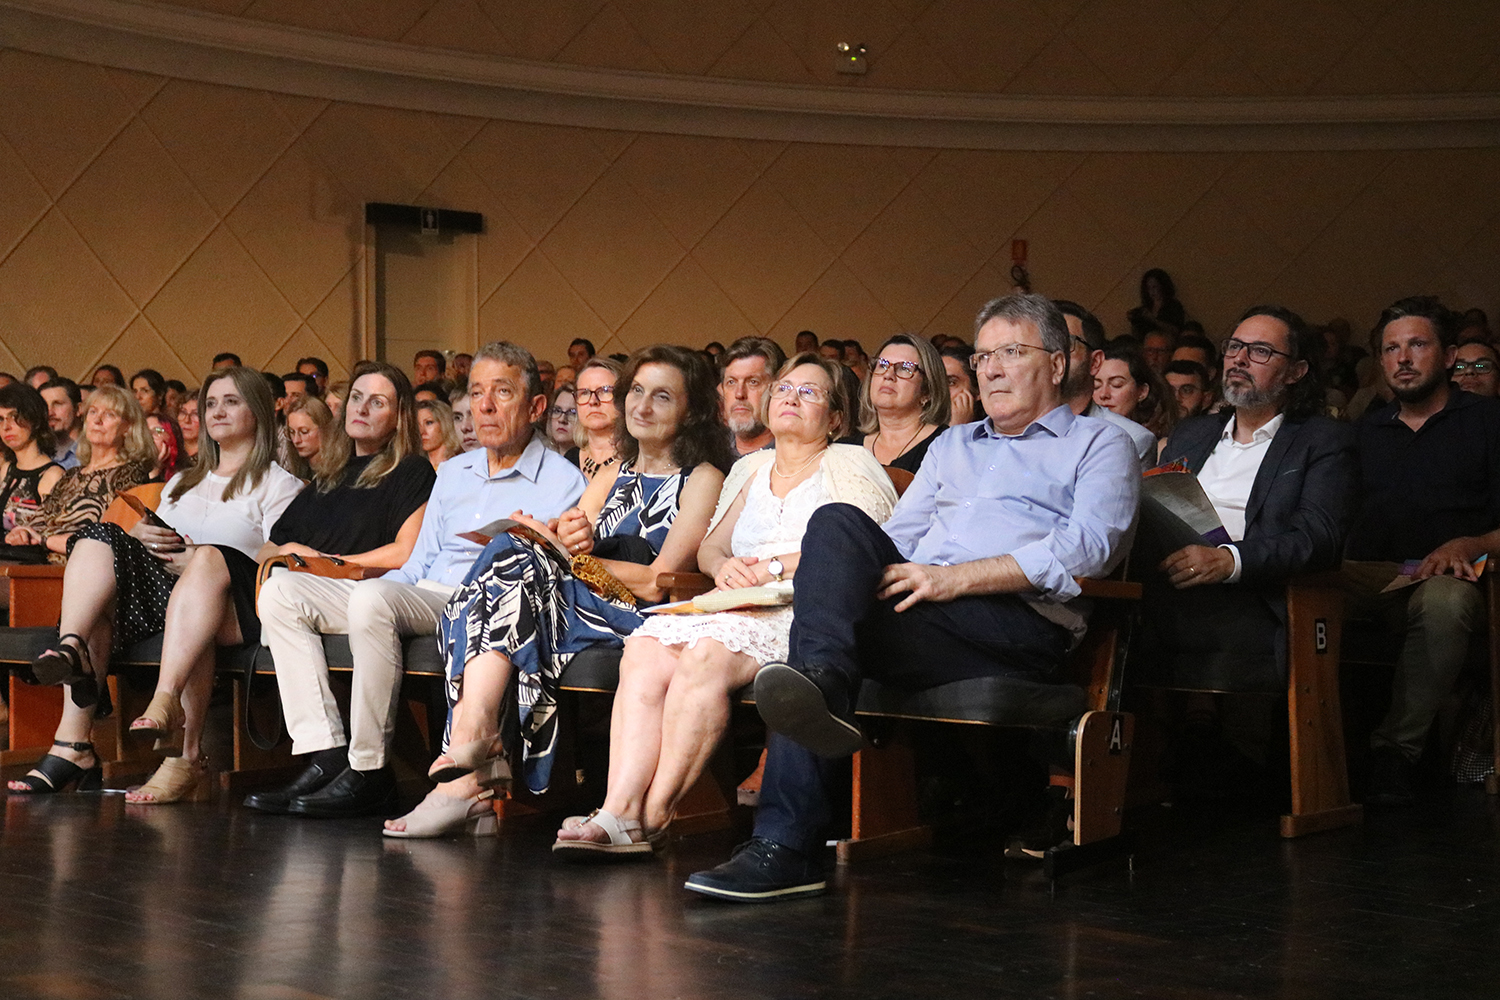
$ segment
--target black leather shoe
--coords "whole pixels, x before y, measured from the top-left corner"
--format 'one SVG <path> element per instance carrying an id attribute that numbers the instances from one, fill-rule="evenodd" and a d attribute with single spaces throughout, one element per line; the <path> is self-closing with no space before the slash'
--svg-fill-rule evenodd
<path id="1" fill-rule="evenodd" d="M 685 889 L 726 900 L 737 902 L 766 902 L 820 895 L 826 892 L 826 881 L 818 864 L 801 852 L 761 837 L 754 837 L 736 849 L 730 860 L 710 870 L 692 874 L 685 883 Z"/>
<path id="2" fill-rule="evenodd" d="M 291 799 L 287 810 L 289 814 L 318 818 L 343 818 L 364 816 L 392 811 L 396 797 L 396 781 L 389 766 L 373 771 L 358 771 L 348 767 L 320 790 Z"/>
<path id="3" fill-rule="evenodd" d="M 1372 750 L 1364 804 L 1368 806 L 1397 807 L 1408 807 L 1415 804 L 1414 773 L 1417 767 L 1397 747 L 1381 746 Z"/>
<path id="4" fill-rule="evenodd" d="M 298 797 L 311 794 L 325 787 L 347 769 L 347 757 L 343 758 L 341 763 L 335 764 L 331 762 L 324 764 L 318 762 L 319 753 L 295 780 L 282 788 L 251 793 L 244 800 L 245 807 L 273 814 L 283 814 L 288 812 L 292 800 Z"/>
<path id="5" fill-rule="evenodd" d="M 757 710 L 768 727 L 823 757 L 834 758 L 850 755 L 862 748 L 864 741 L 853 711 L 853 698 L 844 679 L 830 671 L 818 668 L 797 669 L 783 663 L 771 662 L 762 667 L 754 678 L 754 694 Z"/>

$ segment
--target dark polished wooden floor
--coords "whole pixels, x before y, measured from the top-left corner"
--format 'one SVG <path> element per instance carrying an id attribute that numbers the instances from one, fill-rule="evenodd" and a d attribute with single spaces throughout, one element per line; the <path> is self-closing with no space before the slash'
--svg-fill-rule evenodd
<path id="1" fill-rule="evenodd" d="M 400 842 L 381 839 L 371 821 L 321 822 L 264 816 L 226 805 L 127 806 L 118 793 L 6 799 L 0 839 L 0 998 L 226 998 L 242 1000 L 309 1000 L 320 997 L 525 998 L 997 997 L 1494 997 L 1500 989 L 1500 817 L 1482 792 L 1460 791 L 1421 812 L 1371 815 L 1363 828 L 1284 843 L 1270 819 L 1238 820 L 1180 810 L 1147 816 L 1134 877 L 1119 868 L 1070 875 L 1053 894 L 1038 872 L 967 841 L 862 866 L 827 897 L 771 907 L 730 906 L 681 891 L 684 875 L 721 859 L 734 840 L 727 833 L 680 840 L 666 859 L 627 867 L 583 868 L 554 864 L 546 850 L 553 826 L 535 819 L 517 822 L 489 841 Z"/>

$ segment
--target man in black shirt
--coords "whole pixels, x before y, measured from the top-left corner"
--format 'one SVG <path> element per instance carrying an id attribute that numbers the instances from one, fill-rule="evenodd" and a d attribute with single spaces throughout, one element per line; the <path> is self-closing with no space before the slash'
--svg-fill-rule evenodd
<path id="1" fill-rule="evenodd" d="M 1433 297 L 1413 297 L 1396 302 L 1383 313 L 1375 331 L 1384 375 L 1395 399 L 1367 415 L 1356 428 L 1360 473 L 1360 507 L 1348 541 L 1346 570 L 1356 610 L 1376 610 L 1404 618 L 1404 637 L 1397 665 L 1390 710 L 1372 737 L 1372 767 L 1367 803 L 1405 806 L 1413 801 L 1411 774 L 1441 700 L 1449 693 L 1467 658 L 1470 636 L 1484 629 L 1485 611 L 1474 563 L 1481 556 L 1500 553 L 1500 403 L 1464 392 L 1448 381 L 1456 351 L 1457 320 Z M 1388 594 L 1378 593 L 1400 571 L 1418 583 Z"/>

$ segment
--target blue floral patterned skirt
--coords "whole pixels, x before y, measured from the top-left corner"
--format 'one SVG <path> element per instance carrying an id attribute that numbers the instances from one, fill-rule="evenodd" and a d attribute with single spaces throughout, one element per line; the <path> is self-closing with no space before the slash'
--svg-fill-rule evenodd
<path id="1" fill-rule="evenodd" d="M 527 787 L 538 794 L 548 788 L 557 737 L 557 695 L 561 675 L 576 654 L 591 646 L 622 647 L 624 639 L 642 623 L 643 617 L 635 608 L 600 597 L 558 563 L 541 545 L 504 533 L 490 542 L 446 605 L 437 633 L 446 665 L 450 731 L 453 707 L 461 697 L 463 672 L 468 661 L 486 652 L 497 652 L 508 657 L 514 666 L 511 687 L 517 709 L 518 737 L 507 741 L 507 751 L 519 750 Z"/>

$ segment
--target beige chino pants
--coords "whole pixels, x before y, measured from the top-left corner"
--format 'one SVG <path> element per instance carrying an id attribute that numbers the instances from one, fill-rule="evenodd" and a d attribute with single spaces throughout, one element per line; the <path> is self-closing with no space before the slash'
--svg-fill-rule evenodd
<path id="1" fill-rule="evenodd" d="M 402 673 L 401 639 L 406 636 L 435 634 L 447 593 L 381 579 L 354 581 L 330 579 L 305 573 L 277 572 L 262 586 L 258 604 L 263 643 L 271 649 L 285 719 L 297 755 L 349 744 L 349 766 L 362 772 L 384 767 L 394 726 Z M 320 634 L 348 634 L 353 662 L 349 738 L 330 685 Z"/>

